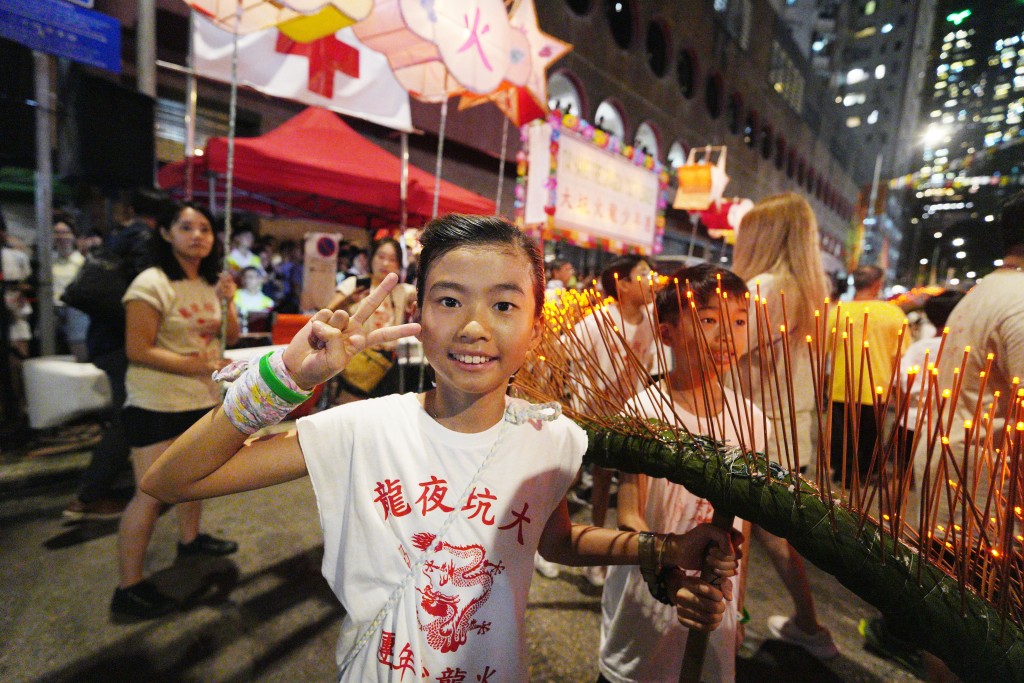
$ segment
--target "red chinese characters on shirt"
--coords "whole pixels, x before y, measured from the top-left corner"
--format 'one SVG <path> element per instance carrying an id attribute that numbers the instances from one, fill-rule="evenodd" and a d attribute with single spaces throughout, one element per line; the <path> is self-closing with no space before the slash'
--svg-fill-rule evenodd
<path id="1" fill-rule="evenodd" d="M 412 512 L 412 509 L 406 501 L 404 497 L 401 482 L 397 480 L 386 479 L 377 483 L 374 490 L 377 496 L 373 501 L 381 504 L 383 511 L 385 520 L 391 515 L 398 517 L 404 516 Z"/>

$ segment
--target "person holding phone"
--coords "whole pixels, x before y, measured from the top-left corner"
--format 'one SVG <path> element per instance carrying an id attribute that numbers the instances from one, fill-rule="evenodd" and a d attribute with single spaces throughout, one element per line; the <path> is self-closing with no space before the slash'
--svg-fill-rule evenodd
<path id="1" fill-rule="evenodd" d="M 401 276 L 402 254 L 399 243 L 391 238 L 384 238 L 371 245 L 370 256 L 371 275 L 362 277 L 350 276 L 341 282 L 327 308 L 352 312 L 373 288 L 377 288 L 388 274 L 393 273 Z M 390 293 L 388 297 L 372 315 L 366 324 L 368 331 L 401 324 L 411 318 L 416 306 L 415 287 L 400 282 Z M 400 384 L 400 368 L 396 362 L 376 387 L 368 394 L 347 386 L 349 392 L 359 397 L 377 397 L 397 392 Z M 397 342 L 391 341 L 371 348 L 395 360 Z"/>

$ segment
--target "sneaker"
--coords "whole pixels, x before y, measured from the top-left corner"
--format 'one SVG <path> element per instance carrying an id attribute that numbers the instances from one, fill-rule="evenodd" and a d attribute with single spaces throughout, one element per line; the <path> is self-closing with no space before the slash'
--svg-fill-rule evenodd
<path id="1" fill-rule="evenodd" d="M 93 519 L 98 520 L 119 518 L 127 504 L 128 501 L 109 498 L 102 498 L 88 503 L 76 499 L 69 503 L 62 513 L 63 517 L 74 521 Z"/>
<path id="2" fill-rule="evenodd" d="M 536 551 L 534 559 L 534 565 L 536 570 L 543 576 L 550 579 L 557 578 L 560 572 L 557 564 L 546 560 Z"/>
<path id="3" fill-rule="evenodd" d="M 924 665 L 919 649 L 893 635 L 882 618 L 873 618 L 859 621 L 858 631 L 865 639 L 864 648 L 872 653 L 895 661 L 922 679 L 926 678 Z"/>
<path id="4" fill-rule="evenodd" d="M 199 533 L 192 542 L 185 544 L 178 542 L 177 551 L 179 557 L 184 556 L 204 555 L 215 556 L 224 556 L 232 554 L 236 552 L 238 548 L 238 544 L 233 541 L 223 539 L 219 539 L 204 533 Z"/>
<path id="5" fill-rule="evenodd" d="M 144 580 L 127 588 L 116 588 L 110 606 L 111 612 L 119 615 L 130 616 L 145 619 L 157 618 L 171 612 L 176 606 L 176 601 L 163 593 L 151 582 Z"/>
<path id="6" fill-rule="evenodd" d="M 583 568 L 583 573 L 588 582 L 595 587 L 603 587 L 605 584 L 607 568 L 604 566 L 588 566 Z"/>
<path id="7" fill-rule="evenodd" d="M 820 626 L 818 631 L 813 634 L 807 633 L 798 627 L 793 619 L 782 615 L 772 615 L 767 621 L 769 631 L 773 638 L 801 647 L 817 658 L 824 660 L 832 658 L 839 654 L 839 650 L 827 628 Z"/>

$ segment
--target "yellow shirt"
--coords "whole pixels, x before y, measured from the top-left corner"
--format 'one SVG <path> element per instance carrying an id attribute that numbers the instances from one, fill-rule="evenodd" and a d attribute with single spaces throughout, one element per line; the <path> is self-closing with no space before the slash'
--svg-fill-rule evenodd
<path id="1" fill-rule="evenodd" d="M 847 402 L 847 374 L 856 383 L 859 376 L 860 389 L 852 387 L 852 401 L 870 405 L 873 401 L 873 387 L 881 386 L 883 390 L 883 400 L 888 389 L 899 344 L 899 333 L 907 316 L 897 305 L 883 301 L 866 300 L 843 302 L 829 310 L 829 335 L 836 325 L 838 312 L 842 319 L 838 332 L 831 398 L 834 402 Z M 911 342 L 908 333 L 903 336 L 902 345 L 904 352 Z M 847 345 L 853 351 L 847 371 Z M 861 370 L 863 344 L 866 339 L 868 343 Z M 849 341 L 844 341 L 842 334 L 849 327 Z M 866 312 L 868 321 L 866 337 L 864 333 L 864 318 Z"/>

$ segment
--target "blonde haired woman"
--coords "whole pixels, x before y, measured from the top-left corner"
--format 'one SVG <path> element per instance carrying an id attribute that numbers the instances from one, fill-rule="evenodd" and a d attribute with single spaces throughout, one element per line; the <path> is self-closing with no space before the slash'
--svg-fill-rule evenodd
<path id="1" fill-rule="evenodd" d="M 740 374 L 742 378 L 751 377 L 753 386 L 744 386 L 744 392 L 772 422 L 772 433 L 765 449 L 777 460 L 785 462 L 784 452 L 797 447 L 801 463 L 813 463 L 816 458 L 812 436 L 816 433 L 814 393 L 805 388 L 813 386 L 810 362 L 808 355 L 797 351 L 805 348 L 804 337 L 813 331 L 815 308 L 823 308 L 829 289 L 820 251 L 817 221 L 808 202 L 798 194 L 789 192 L 768 197 L 757 203 L 742 219 L 734 249 L 733 271 L 745 280 L 752 294 L 759 294 L 766 305 L 768 318 L 771 324 L 771 344 L 751 343 Z M 754 534 L 768 549 L 773 563 L 794 601 L 795 615 L 789 619 L 779 614 L 768 618 L 769 629 L 776 638 L 799 645 L 817 657 L 824 659 L 839 654 L 829 632 L 817 622 L 814 604 L 802 559 L 785 540 L 774 536 L 755 526 Z M 783 389 L 781 403 L 769 396 L 769 383 L 759 381 L 763 377 L 773 377 L 777 366 L 780 378 L 785 371 L 783 337 L 778 327 L 788 320 L 788 328 L 794 405 L 789 407 L 789 394 Z M 788 446 L 781 443 L 782 435 L 789 435 L 794 442 Z M 795 430 L 789 420 L 791 410 L 796 419 Z M 782 292 L 785 296 L 785 319 L 783 315 Z M 757 320 L 751 310 L 751 326 Z"/>

